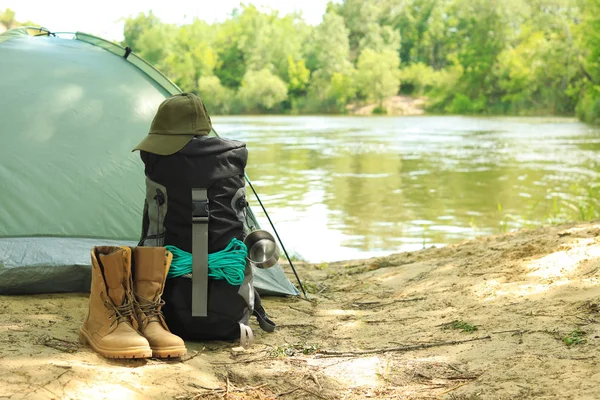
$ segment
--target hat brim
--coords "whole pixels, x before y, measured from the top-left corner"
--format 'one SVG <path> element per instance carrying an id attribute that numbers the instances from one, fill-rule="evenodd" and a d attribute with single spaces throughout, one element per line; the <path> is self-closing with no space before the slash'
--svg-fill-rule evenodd
<path id="1" fill-rule="evenodd" d="M 171 155 L 182 149 L 195 135 L 175 135 L 171 134 L 167 135 L 155 134 L 148 134 L 132 151 L 140 150 L 160 155 Z"/>

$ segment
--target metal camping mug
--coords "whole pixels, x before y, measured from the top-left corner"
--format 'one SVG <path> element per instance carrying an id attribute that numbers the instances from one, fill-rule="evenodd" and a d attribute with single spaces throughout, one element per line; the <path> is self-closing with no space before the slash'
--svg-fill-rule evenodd
<path id="1" fill-rule="evenodd" d="M 248 247 L 248 253 L 247 260 L 253 265 L 258 268 L 265 269 L 272 267 L 278 262 L 280 254 L 274 238 L 270 233 L 264 230 L 256 230 L 248 234 L 244 240 L 244 244 Z"/>

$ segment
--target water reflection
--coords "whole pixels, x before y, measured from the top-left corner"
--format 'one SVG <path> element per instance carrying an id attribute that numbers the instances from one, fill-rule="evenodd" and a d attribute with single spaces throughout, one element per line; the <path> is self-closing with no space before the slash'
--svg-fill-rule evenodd
<path id="1" fill-rule="evenodd" d="M 215 117 L 215 127 L 222 136 L 243 140 L 248 144 L 250 155 L 247 171 L 286 245 L 312 262 L 359 258 L 456 242 L 465 239 L 541 222 L 556 205 L 556 198 L 568 199 L 573 193 L 574 185 L 584 186 L 597 179 L 597 159 L 600 148 L 600 131 L 570 120 L 521 119 L 515 118 L 496 119 L 451 117 L 385 118 L 328 117 Z M 253 208 L 265 228 L 271 229 L 256 204 Z"/>

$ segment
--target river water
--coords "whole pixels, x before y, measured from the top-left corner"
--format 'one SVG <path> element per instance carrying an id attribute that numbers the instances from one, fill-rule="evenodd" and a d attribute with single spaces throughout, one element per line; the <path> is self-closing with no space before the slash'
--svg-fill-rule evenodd
<path id="1" fill-rule="evenodd" d="M 213 123 L 220 136 L 246 141 L 249 151 L 249 160 L 246 172 L 257 191 L 287 250 L 311 262 L 322 262 L 362 258 L 449 244 L 476 237 L 570 219 L 584 218 L 591 214 L 590 204 L 597 204 L 598 169 L 600 161 L 600 129 L 568 119 L 527 118 L 405 117 L 215 117 Z M 263 228 L 273 231 L 254 197 L 250 195 L 250 202 Z"/>

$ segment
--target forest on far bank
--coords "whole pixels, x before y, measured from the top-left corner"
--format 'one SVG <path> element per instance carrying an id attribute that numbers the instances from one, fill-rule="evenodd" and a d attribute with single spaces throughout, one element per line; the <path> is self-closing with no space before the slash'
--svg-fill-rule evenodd
<path id="1" fill-rule="evenodd" d="M 252 5 L 239 5 L 224 22 L 211 24 L 198 19 L 184 26 L 164 23 L 150 11 L 125 18 L 123 43 L 155 66 L 184 90 L 200 94 L 213 114 L 275 113 L 296 114 L 348 113 L 349 104 L 378 104 L 373 113 L 384 113 L 383 100 L 398 94 L 427 98 L 427 110 L 435 113 L 513 115 L 576 115 L 585 122 L 600 122 L 600 0 L 346 0 L 339 2 L 330 2 L 321 23 L 316 26 L 308 25 L 299 14 L 280 15 L 275 11 L 260 9 Z M 9 27 L 18 26 L 14 13 L 7 10 L 0 13 L 0 22 Z"/>

